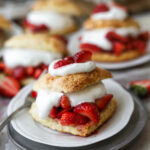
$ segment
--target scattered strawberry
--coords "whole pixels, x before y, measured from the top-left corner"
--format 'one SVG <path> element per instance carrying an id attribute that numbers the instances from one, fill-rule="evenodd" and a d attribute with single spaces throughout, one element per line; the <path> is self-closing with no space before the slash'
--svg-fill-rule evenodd
<path id="1" fill-rule="evenodd" d="M 82 43 L 80 46 L 81 51 L 82 50 L 86 50 L 89 51 L 93 53 L 96 52 L 100 52 L 102 49 L 99 47 L 93 44 L 86 43 Z"/>
<path id="2" fill-rule="evenodd" d="M 150 80 L 149 79 L 147 80 L 139 80 L 130 82 L 130 88 L 136 95 L 140 97 L 144 97 L 148 95 L 150 95 Z"/>
<path id="3" fill-rule="evenodd" d="M 61 60 L 60 60 L 54 64 L 54 69 L 56 69 L 60 67 L 74 63 L 74 61 L 73 57 L 69 56 L 65 58 Z"/>
<path id="4" fill-rule="evenodd" d="M 137 40 L 139 41 L 134 41 L 133 43 L 133 47 L 142 53 L 145 52 L 146 46 L 146 42 L 141 40 Z"/>
<path id="5" fill-rule="evenodd" d="M 117 41 L 125 43 L 129 40 L 128 39 L 112 31 L 111 31 L 107 33 L 106 36 L 107 39 L 113 42 Z"/>
<path id="6" fill-rule="evenodd" d="M 37 96 L 37 92 L 35 91 L 31 91 L 31 96 L 34 98 L 38 97 Z"/>
<path id="7" fill-rule="evenodd" d="M 43 70 L 48 70 L 48 65 L 43 64 L 42 66 L 41 66 Z"/>
<path id="8" fill-rule="evenodd" d="M 4 70 L 5 68 L 6 67 L 4 62 L 0 62 L 0 70 Z"/>
<path id="9" fill-rule="evenodd" d="M 66 108 L 68 109 L 64 109 L 60 110 L 57 116 L 58 119 L 61 119 L 62 115 L 66 112 L 70 112 L 71 110 L 71 108 Z"/>
<path id="10" fill-rule="evenodd" d="M 108 94 L 104 96 L 95 100 L 95 102 L 97 106 L 99 109 L 99 110 L 103 110 L 101 109 L 105 108 L 105 106 L 109 103 L 113 96 L 112 94 Z"/>
<path id="11" fill-rule="evenodd" d="M 14 96 L 19 92 L 20 88 L 19 82 L 14 78 L 12 77 L 6 77 L 1 81 L 0 82 L 0 94 L 4 96 L 13 97 Z"/>
<path id="12" fill-rule="evenodd" d="M 13 70 L 13 75 L 16 79 L 20 80 L 24 79 L 25 75 L 25 68 L 21 66 L 17 67 Z"/>
<path id="13" fill-rule="evenodd" d="M 57 107 L 53 107 L 50 112 L 48 116 L 53 119 L 57 118 L 58 108 Z"/>
<path id="14" fill-rule="evenodd" d="M 45 25 L 44 24 L 38 25 L 34 25 L 30 23 L 25 19 L 23 22 L 23 26 L 30 29 L 32 32 L 35 32 L 46 31 L 50 29 Z"/>
<path id="15" fill-rule="evenodd" d="M 36 69 L 34 73 L 34 78 L 36 79 L 41 75 L 42 71 L 41 69 Z"/>
<path id="16" fill-rule="evenodd" d="M 88 122 L 88 118 L 79 114 L 72 112 L 67 112 L 63 113 L 63 114 L 60 121 L 62 125 L 68 125 L 66 126 L 71 125 L 79 125 L 86 124 Z"/>
<path id="17" fill-rule="evenodd" d="M 62 95 L 64 96 L 61 96 L 60 101 L 60 106 L 65 109 L 70 108 L 71 108 L 71 105 L 69 99 L 66 95 Z"/>
<path id="18" fill-rule="evenodd" d="M 149 32 L 146 31 L 146 32 L 141 33 L 139 36 L 140 39 L 142 40 L 146 40 L 146 42 L 149 38 Z"/>
<path id="19" fill-rule="evenodd" d="M 109 7 L 104 3 L 102 3 L 98 5 L 94 8 L 93 13 L 93 14 L 103 12 L 108 12 L 109 11 Z"/>
<path id="20" fill-rule="evenodd" d="M 26 68 L 26 72 L 27 76 L 32 76 L 34 73 L 34 67 L 31 66 Z"/>
<path id="21" fill-rule="evenodd" d="M 56 39 L 60 40 L 66 44 L 68 43 L 67 39 L 65 37 L 61 35 L 53 35 Z"/>
<path id="22" fill-rule="evenodd" d="M 99 115 L 99 111 L 96 105 L 91 103 L 85 103 L 87 102 L 83 103 L 79 105 L 78 105 L 74 108 L 74 112 L 87 117 L 95 123 L 99 123 L 98 122 L 100 118 Z"/>
<path id="23" fill-rule="evenodd" d="M 121 51 L 125 50 L 125 45 L 119 42 L 115 42 L 113 46 L 114 46 L 114 51 L 117 57 L 118 56 L 123 52 Z"/>
<path id="24" fill-rule="evenodd" d="M 13 76 L 13 69 L 9 68 L 6 66 L 5 65 L 4 72 L 5 74 L 11 76 Z"/>
<path id="25" fill-rule="evenodd" d="M 73 56 L 75 62 L 78 63 L 87 62 L 85 61 L 90 61 L 92 56 L 92 53 L 88 51 L 81 51 L 77 53 Z"/>

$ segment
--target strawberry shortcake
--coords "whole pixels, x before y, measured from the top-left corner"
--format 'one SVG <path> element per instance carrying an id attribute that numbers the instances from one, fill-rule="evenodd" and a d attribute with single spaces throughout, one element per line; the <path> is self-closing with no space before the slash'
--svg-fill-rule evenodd
<path id="1" fill-rule="evenodd" d="M 0 64 L 0 72 L 8 76 L 10 76 L 16 79 L 21 85 L 25 85 L 34 79 L 36 79 L 39 77 L 43 70 L 47 70 L 49 62 L 50 64 L 54 59 L 59 59 L 61 58 L 67 54 L 66 42 L 64 38 L 62 37 L 57 35 L 49 36 L 51 35 L 37 34 L 24 34 L 17 36 L 13 37 L 7 41 L 6 40 L 5 47 L 5 48 L 3 52 L 3 60 Z"/>
<path id="2" fill-rule="evenodd" d="M 91 61 L 92 52 L 87 51 L 82 51 L 77 53 L 73 56 L 68 57 L 54 61 L 49 65 L 48 73 L 43 76 L 35 82 L 31 95 L 35 98 L 35 102 L 31 105 L 30 113 L 34 120 L 51 129 L 70 134 L 82 136 L 86 136 L 90 135 L 108 120 L 112 116 L 116 109 L 117 103 L 114 97 L 111 93 L 107 93 L 107 91 L 102 81 L 102 80 L 107 78 L 111 78 L 111 73 L 103 69 L 96 67 L 95 63 Z"/>
<path id="3" fill-rule="evenodd" d="M 70 33 L 76 30 L 77 29 L 77 25 L 76 22 L 73 17 L 77 16 L 81 16 L 85 15 L 90 12 L 92 12 L 90 10 L 91 6 L 89 4 L 82 1 L 78 1 L 66 0 L 40 0 L 36 2 L 35 3 L 23 22 L 23 25 L 26 32 L 38 33 L 40 32 L 44 33 L 57 34 L 65 34 Z"/>
<path id="4" fill-rule="evenodd" d="M 93 12 L 89 19 L 85 21 L 84 25 L 83 25 L 86 30 L 81 36 L 80 39 L 80 49 L 83 50 L 87 50 L 92 52 L 93 54 L 92 59 L 96 61 L 103 62 L 117 62 L 130 60 L 139 57 L 145 53 L 146 52 L 149 35 L 149 33 L 144 31 L 141 31 L 140 26 L 138 23 L 128 16 L 128 13 L 126 8 L 115 3 L 102 3 L 98 5 L 97 5 L 93 11 Z"/>

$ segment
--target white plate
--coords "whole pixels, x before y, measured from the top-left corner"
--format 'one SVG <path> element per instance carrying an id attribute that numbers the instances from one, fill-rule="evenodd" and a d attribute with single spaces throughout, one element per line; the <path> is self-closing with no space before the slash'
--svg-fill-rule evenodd
<path id="1" fill-rule="evenodd" d="M 37 142 L 49 145 L 61 147 L 76 147 L 83 146 L 99 142 L 108 138 L 116 134 L 124 128 L 127 124 L 131 116 L 134 109 L 134 103 L 132 98 L 130 94 L 126 91 L 116 82 L 111 79 L 106 79 L 108 80 L 103 80 L 103 81 L 108 92 L 113 94 L 117 100 L 118 104 L 117 110 L 116 111 L 112 118 L 103 126 L 99 129 L 97 134 L 94 134 L 86 138 L 58 132 L 44 127 L 38 123 L 34 121 L 33 120 L 29 114 L 27 109 L 18 115 L 15 119 L 11 121 L 13 127 L 18 133 L 27 138 L 36 142 Z M 29 85 L 19 92 L 19 93 L 11 102 L 8 108 L 8 114 L 12 113 L 15 109 L 23 103 L 25 98 L 27 94 L 31 91 L 32 85 Z"/>
<path id="2" fill-rule="evenodd" d="M 115 70 L 119 69 L 123 69 L 127 68 L 132 67 L 143 64 L 150 61 L 150 42 L 149 40 L 149 44 L 147 53 L 140 57 L 129 61 L 114 63 L 96 63 L 98 67 L 102 67 L 102 68 Z M 70 55 L 74 55 L 75 53 L 79 51 L 80 47 L 79 49 L 79 39 L 78 41 L 79 37 L 83 34 L 81 33 L 85 31 L 82 29 L 80 30 L 74 34 L 71 35 L 69 39 L 69 42 L 68 47 L 69 53 Z"/>

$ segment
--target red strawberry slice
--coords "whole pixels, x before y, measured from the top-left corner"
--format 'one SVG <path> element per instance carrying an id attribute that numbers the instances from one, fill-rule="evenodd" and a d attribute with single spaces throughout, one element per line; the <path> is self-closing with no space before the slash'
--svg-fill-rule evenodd
<path id="1" fill-rule="evenodd" d="M 14 96 L 19 92 L 20 88 L 19 82 L 14 78 L 12 77 L 6 77 L 1 81 L 0 82 L 0 94 L 4 96 L 13 97 Z"/>
<path id="2" fill-rule="evenodd" d="M 130 82 L 130 86 L 135 85 L 139 85 L 144 87 L 148 89 L 149 95 L 150 93 L 150 80 L 149 79 L 147 80 L 138 80 Z"/>
<path id="3" fill-rule="evenodd" d="M 36 79 L 41 75 L 42 71 L 42 70 L 38 68 L 38 69 L 35 70 L 34 75 L 35 80 Z"/>
<path id="4" fill-rule="evenodd" d="M 68 56 L 68 57 L 65 58 L 59 61 L 54 64 L 54 69 L 56 69 L 60 67 L 74 63 L 74 61 L 73 57 Z"/>
<path id="5" fill-rule="evenodd" d="M 87 123 L 88 122 L 88 118 L 79 114 L 72 112 L 67 112 L 63 113 L 63 114 L 60 121 L 62 125 L 68 125 L 66 126 L 71 125 L 82 125 Z"/>
<path id="6" fill-rule="evenodd" d="M 25 75 L 25 71 L 26 72 L 24 67 L 20 66 L 18 67 L 16 67 L 13 71 L 13 75 L 16 79 L 20 80 L 24 79 Z"/>
<path id="7" fill-rule="evenodd" d="M 93 13 L 93 14 L 103 12 L 108 12 L 109 11 L 109 7 L 104 3 L 102 3 L 98 5 L 94 8 Z"/>
<path id="8" fill-rule="evenodd" d="M 13 76 L 13 69 L 9 68 L 6 66 L 5 65 L 4 72 L 4 73 L 8 75 Z"/>
<path id="9" fill-rule="evenodd" d="M 119 42 L 115 42 L 113 46 L 114 46 L 114 51 L 117 57 L 118 56 L 123 52 L 121 51 L 125 50 L 125 45 Z"/>
<path id="10" fill-rule="evenodd" d="M 104 96 L 95 100 L 95 102 L 97 106 L 99 109 L 99 110 L 103 110 L 101 109 L 105 108 L 105 106 L 109 103 L 113 96 L 112 94 L 108 94 Z"/>
<path id="11" fill-rule="evenodd" d="M 26 68 L 26 72 L 27 76 L 33 76 L 34 72 L 34 67 L 31 66 Z"/>
<path id="12" fill-rule="evenodd" d="M 57 107 L 53 107 L 50 112 L 48 116 L 53 119 L 57 118 L 58 108 Z"/>
<path id="13" fill-rule="evenodd" d="M 128 39 L 112 31 L 111 31 L 107 33 L 106 36 L 107 39 L 113 42 L 117 41 L 125 43 L 129 40 Z"/>
<path id="14" fill-rule="evenodd" d="M 146 42 L 141 40 L 138 40 L 133 42 L 133 47 L 139 51 L 139 52 L 144 53 L 146 48 Z"/>
<path id="15" fill-rule="evenodd" d="M 89 51 L 93 53 L 96 52 L 94 53 L 99 52 L 103 50 L 99 47 L 93 44 L 86 43 L 82 43 L 80 46 L 81 51 L 82 50 L 86 50 Z"/>
<path id="16" fill-rule="evenodd" d="M 0 70 L 4 70 L 5 68 L 6 67 L 4 62 L 0 62 Z"/>
<path id="17" fill-rule="evenodd" d="M 95 123 L 99 123 L 98 122 L 100 118 L 99 115 L 99 111 L 96 105 L 91 103 L 85 103 L 87 102 L 83 103 L 79 105 L 78 105 L 74 108 L 74 112 L 78 113 L 79 114 L 87 117 Z"/>
<path id="18" fill-rule="evenodd" d="M 28 28 L 33 32 L 48 31 L 49 29 L 46 25 L 42 24 L 40 25 L 36 25 L 32 24 L 25 19 L 24 18 L 23 25 L 25 28 Z"/>
<path id="19" fill-rule="evenodd" d="M 75 62 L 78 63 L 82 63 L 88 61 L 90 61 L 92 56 L 92 53 L 88 51 L 81 51 L 77 53 L 73 56 Z"/>
<path id="20" fill-rule="evenodd" d="M 71 112 L 71 108 L 66 108 L 68 109 L 64 109 L 60 110 L 57 116 L 58 119 L 60 119 L 65 112 Z"/>
<path id="21" fill-rule="evenodd" d="M 149 32 L 147 31 L 145 32 L 144 32 L 139 35 L 139 39 L 144 40 L 146 40 L 146 42 L 149 38 Z"/>
<path id="22" fill-rule="evenodd" d="M 61 96 L 60 101 L 60 106 L 65 109 L 70 108 L 71 108 L 71 105 L 69 99 L 66 95 L 62 95 L 64 96 Z"/>
<path id="23" fill-rule="evenodd" d="M 38 97 L 37 96 L 37 92 L 35 91 L 31 91 L 31 96 L 34 98 Z"/>
<path id="24" fill-rule="evenodd" d="M 43 64 L 42 67 L 43 70 L 47 70 L 48 72 L 48 65 Z"/>

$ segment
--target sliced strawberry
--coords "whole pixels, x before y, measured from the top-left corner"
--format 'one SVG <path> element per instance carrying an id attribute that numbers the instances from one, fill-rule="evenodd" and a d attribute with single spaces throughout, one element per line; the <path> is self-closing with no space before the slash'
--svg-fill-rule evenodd
<path id="1" fill-rule="evenodd" d="M 114 51 L 117 57 L 118 56 L 123 52 L 121 51 L 125 50 L 125 45 L 119 42 L 115 42 L 113 46 L 114 46 Z"/>
<path id="2" fill-rule="evenodd" d="M 34 98 L 38 97 L 37 96 L 37 92 L 35 91 L 31 91 L 31 96 Z"/>
<path id="3" fill-rule="evenodd" d="M 8 75 L 13 76 L 13 69 L 9 68 L 6 66 L 5 65 L 4 72 L 7 76 Z"/>
<path id="4" fill-rule="evenodd" d="M 87 117 L 95 123 L 99 123 L 98 122 L 100 118 L 99 115 L 99 111 L 96 105 L 91 103 L 85 103 L 87 102 L 83 103 L 79 105 L 78 105 L 74 108 L 74 112 L 78 113 L 79 114 Z"/>
<path id="5" fill-rule="evenodd" d="M 71 108 L 71 105 L 69 99 L 66 95 L 62 95 L 64 96 L 61 96 L 60 101 L 60 106 L 65 109 L 70 108 Z"/>
<path id="6" fill-rule="evenodd" d="M 74 63 L 74 61 L 73 57 L 69 56 L 65 58 L 61 60 L 60 60 L 54 64 L 54 69 L 56 69 L 60 67 Z"/>
<path id="7" fill-rule="evenodd" d="M 53 107 L 50 112 L 48 116 L 51 118 L 55 119 L 56 117 L 57 119 L 58 108 L 57 107 Z"/>
<path id="8" fill-rule="evenodd" d="M 125 43 L 129 40 L 128 39 L 112 31 L 111 31 L 107 33 L 106 36 L 107 39 L 113 42 L 117 41 Z"/>
<path id="9" fill-rule="evenodd" d="M 5 68 L 6 67 L 4 62 L 0 62 L 0 70 L 4 70 Z"/>
<path id="10" fill-rule="evenodd" d="M 94 8 L 93 13 L 93 14 L 103 12 L 108 12 L 109 11 L 109 7 L 104 3 L 102 3 L 98 5 Z"/>
<path id="11" fill-rule="evenodd" d="M 48 70 L 48 65 L 43 64 L 42 67 L 43 70 Z"/>
<path id="12" fill-rule="evenodd" d="M 13 97 L 14 96 L 19 92 L 20 88 L 20 84 L 19 83 L 15 78 L 11 77 L 6 77 L 1 81 L 0 82 L 0 94 L 4 96 Z"/>
<path id="13" fill-rule="evenodd" d="M 68 125 L 66 126 L 71 125 L 82 125 L 87 123 L 88 122 L 88 118 L 79 114 L 72 112 L 67 112 L 63 113 L 63 114 L 60 121 L 62 125 Z"/>
<path id="14" fill-rule="evenodd" d="M 33 76 L 34 72 L 34 70 L 35 70 L 33 66 L 28 67 L 26 68 L 26 72 L 27 76 Z"/>
<path id="15" fill-rule="evenodd" d="M 60 40 L 66 44 L 68 43 L 67 39 L 65 37 L 61 35 L 53 35 L 56 39 Z"/>
<path id="16" fill-rule="evenodd" d="M 16 79 L 20 80 L 24 79 L 25 75 L 25 71 L 26 72 L 24 67 L 20 66 L 18 67 L 16 67 L 13 71 L 13 75 Z"/>
<path id="17" fill-rule="evenodd" d="M 34 25 L 29 22 L 25 19 L 24 18 L 23 25 L 25 28 L 29 28 L 32 32 L 39 32 L 44 31 L 48 31 L 49 29 L 47 26 L 43 24 L 39 25 Z"/>
<path id="18" fill-rule="evenodd" d="M 81 51 L 77 53 L 73 56 L 75 62 L 78 63 L 82 63 L 88 61 L 90 61 L 92 56 L 92 53 L 88 51 Z"/>
<path id="19" fill-rule="evenodd" d="M 41 69 L 36 69 L 34 73 L 34 78 L 36 79 L 41 75 L 42 71 Z"/>
<path id="20" fill-rule="evenodd" d="M 105 106 L 109 103 L 113 96 L 112 94 L 108 94 L 104 96 L 95 100 L 95 102 L 97 106 L 99 109 L 99 110 L 103 110 L 101 109 L 105 108 Z"/>
<path id="21" fill-rule="evenodd" d="M 134 49 L 137 49 L 139 52 L 144 53 L 146 48 L 146 42 L 141 40 L 136 40 L 138 41 L 134 41 L 133 44 Z"/>
<path id="22" fill-rule="evenodd" d="M 58 119 L 60 119 L 65 112 L 71 112 L 71 108 L 66 108 L 68 109 L 64 109 L 60 110 L 57 116 Z"/>
<path id="23" fill-rule="evenodd" d="M 139 35 L 139 39 L 144 40 L 146 40 L 146 42 L 149 38 L 149 32 L 147 31 L 145 32 L 144 32 Z"/>
<path id="24" fill-rule="evenodd" d="M 93 53 L 95 52 L 99 52 L 103 50 L 99 47 L 93 44 L 86 43 L 82 43 L 80 46 L 81 51 L 82 50 L 86 50 L 89 51 Z"/>
<path id="25" fill-rule="evenodd" d="M 135 85 L 139 85 L 148 89 L 148 93 L 150 94 L 150 80 L 138 80 L 130 82 L 130 86 Z"/>

